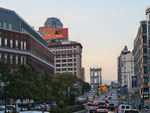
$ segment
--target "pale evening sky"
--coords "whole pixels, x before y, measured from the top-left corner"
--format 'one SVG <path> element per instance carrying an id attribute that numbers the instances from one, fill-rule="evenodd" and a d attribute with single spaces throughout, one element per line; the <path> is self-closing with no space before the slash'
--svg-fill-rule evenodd
<path id="1" fill-rule="evenodd" d="M 89 67 L 102 67 L 103 71 L 102 70 L 103 78 L 103 82 L 107 83 L 114 80 L 117 80 L 117 57 L 126 44 L 131 51 L 133 48 L 133 41 L 136 36 L 140 21 L 146 19 L 145 12 L 146 8 L 150 5 L 150 0 L 0 0 L 0 7 L 10 9 L 15 11 L 28 23 L 32 26 L 34 26 L 37 31 L 39 26 L 43 26 L 45 20 L 49 17 L 57 17 L 61 20 L 64 25 L 64 27 L 69 28 L 69 39 L 81 42 L 83 46 L 83 67 L 85 67 L 86 81 L 90 81 L 90 77 Z"/>

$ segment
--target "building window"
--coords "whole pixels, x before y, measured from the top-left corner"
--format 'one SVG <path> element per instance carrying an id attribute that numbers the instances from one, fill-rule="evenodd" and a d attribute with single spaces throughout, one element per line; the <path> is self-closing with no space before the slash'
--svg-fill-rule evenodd
<path id="1" fill-rule="evenodd" d="M 73 56 L 76 57 L 76 55 Z"/>
<path id="2" fill-rule="evenodd" d="M 72 62 L 72 59 L 68 59 L 68 62 Z"/>
<path id="3" fill-rule="evenodd" d="M 145 64 L 149 63 L 146 61 L 148 61 L 148 57 L 147 56 L 143 56 L 143 63 Z"/>
<path id="4" fill-rule="evenodd" d="M 68 68 L 68 71 L 72 71 L 72 68 Z"/>
<path id="5" fill-rule="evenodd" d="M 2 46 L 2 37 L 0 37 L 0 46 Z"/>
<path id="6" fill-rule="evenodd" d="M 4 62 L 7 63 L 8 61 L 8 54 L 5 54 L 4 57 Z"/>
<path id="7" fill-rule="evenodd" d="M 148 67 L 144 66 L 143 69 L 143 73 L 146 74 L 148 73 Z"/>
<path id="8" fill-rule="evenodd" d="M 66 64 L 62 64 L 62 67 L 66 67 Z"/>
<path id="9" fill-rule="evenodd" d="M 56 55 L 56 58 L 60 58 L 60 55 Z"/>
<path id="10" fill-rule="evenodd" d="M 146 25 L 142 25 L 142 31 L 143 33 L 147 33 L 147 29 Z"/>
<path id="11" fill-rule="evenodd" d="M 0 53 L 0 61 L 2 61 L 2 53 Z"/>
<path id="12" fill-rule="evenodd" d="M 76 62 L 76 59 L 74 59 L 74 62 Z"/>
<path id="13" fill-rule="evenodd" d="M 144 80 L 144 85 L 148 85 L 149 79 L 145 77 Z"/>
<path id="14" fill-rule="evenodd" d="M 21 64 L 25 63 L 24 62 L 24 58 L 25 57 L 21 56 Z"/>
<path id="15" fill-rule="evenodd" d="M 13 40 L 11 38 L 10 43 L 10 47 L 13 48 Z"/>
<path id="16" fill-rule="evenodd" d="M 28 57 L 24 57 L 24 63 L 26 66 L 26 62 L 27 60 L 26 61 L 27 58 Z"/>
<path id="17" fill-rule="evenodd" d="M 74 50 L 74 53 L 76 53 L 76 50 Z"/>
<path id="18" fill-rule="evenodd" d="M 56 60 L 56 63 L 59 63 L 60 61 L 61 60 Z"/>
<path id="19" fill-rule="evenodd" d="M 23 41 L 21 41 L 21 49 L 25 49 L 23 47 Z"/>
<path id="20" fill-rule="evenodd" d="M 76 66 L 76 63 L 74 63 L 74 66 Z"/>
<path id="21" fill-rule="evenodd" d="M 56 67 L 60 67 L 60 64 L 56 64 Z"/>
<path id="22" fill-rule="evenodd" d="M 72 55 L 68 55 L 68 57 L 72 57 Z"/>
<path id="23" fill-rule="evenodd" d="M 26 50 L 26 42 L 24 42 L 24 50 Z"/>
<path id="24" fill-rule="evenodd" d="M 9 30 L 12 30 L 12 24 L 9 24 L 8 27 Z"/>
<path id="25" fill-rule="evenodd" d="M 16 56 L 15 61 L 16 64 L 18 64 L 18 56 Z"/>
<path id="26" fill-rule="evenodd" d="M 143 53 L 147 53 L 147 47 L 143 47 Z"/>
<path id="27" fill-rule="evenodd" d="M 145 35 L 143 38 L 143 43 L 147 43 L 147 37 Z"/>
<path id="28" fill-rule="evenodd" d="M 72 66 L 71 62 L 70 64 L 69 62 L 68 66 Z"/>
<path id="29" fill-rule="evenodd" d="M 62 62 L 66 62 L 66 59 L 63 59 Z"/>
<path id="30" fill-rule="evenodd" d="M 6 41 L 8 41 L 6 37 L 5 42 L 5 46 L 7 46 L 8 42 Z"/>
<path id="31" fill-rule="evenodd" d="M 66 68 L 62 68 L 62 71 L 66 71 Z"/>
<path id="32" fill-rule="evenodd" d="M 7 29 L 7 25 L 4 21 L 3 26 L 4 27 L 2 28 Z"/>
<path id="33" fill-rule="evenodd" d="M 10 64 L 13 64 L 13 55 L 10 55 Z"/>
<path id="34" fill-rule="evenodd" d="M 60 71 L 60 69 L 56 69 L 56 71 Z"/>
<path id="35" fill-rule="evenodd" d="M 76 71 L 76 68 L 74 68 L 74 71 Z"/>
<path id="36" fill-rule="evenodd" d="M 66 55 L 62 55 L 62 58 L 66 58 Z"/>
<path id="37" fill-rule="evenodd" d="M 15 42 L 16 45 L 16 48 L 18 48 L 18 40 L 16 40 L 16 44 Z"/>

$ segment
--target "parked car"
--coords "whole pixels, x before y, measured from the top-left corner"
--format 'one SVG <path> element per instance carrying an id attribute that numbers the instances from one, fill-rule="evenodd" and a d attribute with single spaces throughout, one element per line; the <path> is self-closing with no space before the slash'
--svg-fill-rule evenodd
<path id="1" fill-rule="evenodd" d="M 0 106 L 0 113 L 5 113 L 5 106 Z"/>
<path id="2" fill-rule="evenodd" d="M 7 113 L 11 113 L 15 112 L 15 105 L 6 105 L 6 111 Z"/>
<path id="3" fill-rule="evenodd" d="M 121 104 L 118 108 L 117 112 L 119 113 L 123 113 L 125 111 L 123 110 L 127 110 L 131 109 L 131 106 L 126 104 Z"/>

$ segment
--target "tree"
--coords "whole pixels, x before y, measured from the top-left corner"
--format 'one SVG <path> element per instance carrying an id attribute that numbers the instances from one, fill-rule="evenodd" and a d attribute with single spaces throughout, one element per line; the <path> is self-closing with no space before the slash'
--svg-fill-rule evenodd
<path id="1" fill-rule="evenodd" d="M 53 97 L 59 107 L 62 107 L 70 104 L 71 102 L 70 103 L 70 97 L 73 97 L 74 94 L 71 92 L 75 92 L 77 89 L 74 88 L 74 84 L 77 82 L 77 78 L 76 76 L 71 74 L 72 73 L 63 73 L 61 74 L 56 74 L 54 78 L 54 80 L 52 84 L 52 89 Z M 76 101 L 74 100 L 76 99 L 72 100 L 71 101 Z"/>
<path id="2" fill-rule="evenodd" d="M 7 86 L 9 82 L 8 81 L 9 77 L 11 76 L 11 72 L 10 69 L 6 63 L 0 61 L 0 98 L 5 101 L 5 110 L 6 108 L 7 101 L 9 98 L 9 91 L 8 93 L 9 88 Z"/>
<path id="3" fill-rule="evenodd" d="M 90 90 L 91 88 L 90 84 L 87 82 L 82 81 L 82 92 L 86 92 Z"/>

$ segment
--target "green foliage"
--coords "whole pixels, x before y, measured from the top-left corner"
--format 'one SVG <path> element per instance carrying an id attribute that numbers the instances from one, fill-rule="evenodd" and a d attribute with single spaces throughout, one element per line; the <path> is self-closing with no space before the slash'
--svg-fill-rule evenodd
<path id="1" fill-rule="evenodd" d="M 58 74 L 57 73 L 53 79 L 52 80 L 52 76 L 48 75 L 45 71 L 45 75 L 40 75 L 40 73 L 37 73 L 37 72 L 33 66 L 29 64 L 27 65 L 21 65 L 15 72 L 11 73 L 10 69 L 8 67 L 6 63 L 0 62 L 0 81 L 3 82 L 4 86 L 0 85 L 0 99 L 7 100 L 11 99 L 9 98 L 16 100 L 18 99 L 23 100 L 27 99 L 31 100 L 32 99 L 36 102 L 44 103 L 48 103 L 50 101 L 54 101 L 58 104 L 57 105 L 59 108 L 70 105 L 74 105 L 75 103 L 75 99 L 77 95 L 78 90 L 74 87 L 74 85 L 77 81 L 78 80 L 76 76 L 69 73 Z"/>
<path id="2" fill-rule="evenodd" d="M 89 91 L 91 88 L 90 84 L 87 82 L 82 81 L 82 88 L 83 92 Z"/>

